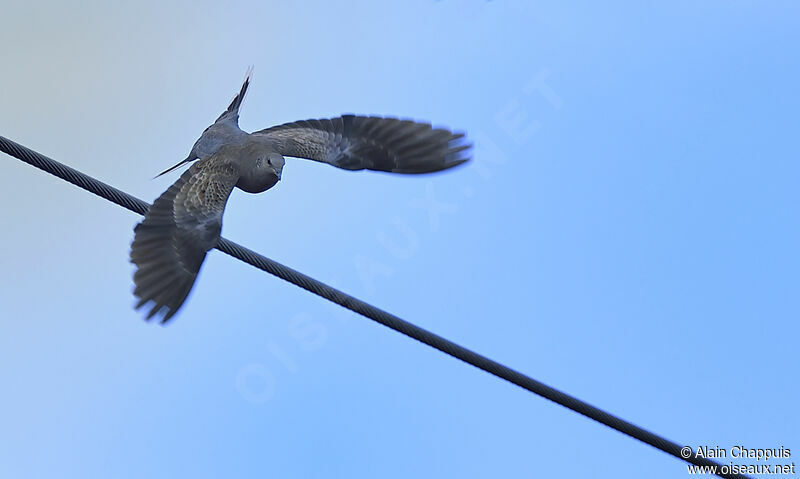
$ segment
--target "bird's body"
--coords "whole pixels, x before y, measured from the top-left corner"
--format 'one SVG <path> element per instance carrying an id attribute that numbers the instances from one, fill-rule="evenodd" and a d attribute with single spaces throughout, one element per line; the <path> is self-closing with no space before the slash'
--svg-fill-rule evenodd
<path id="1" fill-rule="evenodd" d="M 240 90 L 227 109 L 196 141 L 186 159 L 161 174 L 171 171 L 186 163 L 196 161 L 173 185 L 156 200 L 141 223 L 136 226 L 130 260 L 136 265 L 134 294 L 139 298 L 137 308 L 153 302 L 148 318 L 163 312 L 165 321 L 172 317 L 186 299 L 208 250 L 215 246 L 220 236 L 223 211 L 233 187 L 252 193 L 262 192 L 274 186 L 280 180 L 286 156 L 311 159 L 349 170 L 367 169 L 400 173 L 425 173 L 446 169 L 469 160 L 464 152 L 471 146 L 462 142 L 463 135 L 408 120 L 347 115 L 331 119 L 294 122 L 251 133 L 243 132 L 238 125 L 239 110 L 250 82 L 250 72 Z"/>
<path id="2" fill-rule="evenodd" d="M 251 136 L 239 128 L 238 122 L 233 119 L 227 119 L 215 123 L 210 126 L 204 131 L 202 136 L 197 140 L 191 150 L 190 157 L 192 160 L 211 156 L 224 145 L 243 145 Z"/>

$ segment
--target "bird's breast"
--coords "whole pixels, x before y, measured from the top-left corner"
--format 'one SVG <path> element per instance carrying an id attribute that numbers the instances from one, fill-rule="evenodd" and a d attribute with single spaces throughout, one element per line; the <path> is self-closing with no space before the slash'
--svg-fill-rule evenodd
<path id="1" fill-rule="evenodd" d="M 240 189 L 250 193 L 260 193 L 272 187 L 277 183 L 279 179 L 271 168 L 255 168 L 242 175 L 236 185 Z"/>

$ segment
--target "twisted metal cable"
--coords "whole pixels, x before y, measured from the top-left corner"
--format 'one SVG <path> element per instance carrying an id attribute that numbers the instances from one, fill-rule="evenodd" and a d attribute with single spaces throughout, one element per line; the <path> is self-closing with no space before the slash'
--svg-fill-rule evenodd
<path id="1" fill-rule="evenodd" d="M 722 465 L 705 458 L 696 458 L 694 452 L 685 457 L 685 447 L 642 428 L 468 349 L 343 292 L 227 239 L 220 238 L 217 249 L 231 256 L 333 302 L 493 375 L 506 380 L 520 387 L 656 448 L 681 460 L 700 466 L 715 467 L 717 476 L 734 479 L 748 479 L 746 475 L 721 473 Z M 133 196 L 5 138 L 0 135 L 0 150 L 23 161 L 132 211 L 144 215 L 149 208 L 149 204 Z"/>

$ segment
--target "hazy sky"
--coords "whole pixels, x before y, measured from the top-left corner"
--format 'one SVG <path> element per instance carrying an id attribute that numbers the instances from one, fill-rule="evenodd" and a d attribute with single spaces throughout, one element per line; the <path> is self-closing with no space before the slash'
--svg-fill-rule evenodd
<path id="1" fill-rule="evenodd" d="M 287 160 L 280 185 L 258 196 L 234 191 L 224 218 L 223 235 L 675 441 L 694 446 L 800 449 L 797 372 L 800 299 L 800 168 L 797 139 L 800 128 L 800 5 L 791 1 L 560 2 L 446 0 L 398 2 L 138 2 L 123 6 L 105 2 L 4 2 L 1 34 L 0 134 L 151 202 L 179 176 L 151 177 L 185 157 L 196 137 L 230 102 L 250 64 L 256 69 L 240 123 L 248 131 L 290 121 L 355 113 L 412 117 L 466 132 L 476 146 L 474 162 L 444 174 L 411 177 L 349 172 L 302 160 Z M 132 267 L 126 259 L 137 216 L 11 158 L 0 154 L 1 249 L 0 264 L 0 477 L 38 478 L 385 477 L 554 477 L 673 478 L 687 476 L 686 466 L 677 460 L 214 251 L 210 253 L 188 303 L 167 327 L 147 323 L 132 308 Z"/>

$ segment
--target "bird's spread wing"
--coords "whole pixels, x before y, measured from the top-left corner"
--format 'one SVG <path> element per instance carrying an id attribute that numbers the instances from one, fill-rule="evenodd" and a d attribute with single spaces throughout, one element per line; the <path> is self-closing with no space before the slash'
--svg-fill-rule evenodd
<path id="1" fill-rule="evenodd" d="M 424 173 L 442 170 L 463 163 L 469 159 L 467 150 L 472 146 L 464 142 L 464 135 L 433 127 L 429 124 L 391 118 L 345 115 L 334 119 L 310 120 L 294 122 L 259 131 L 254 134 L 269 136 L 282 155 L 310 159 L 327 163 L 340 168 L 352 170 L 366 169 L 402 173 Z"/>
<path id="2" fill-rule="evenodd" d="M 148 319 L 160 312 L 164 313 L 163 321 L 168 320 L 182 305 L 191 289 L 208 250 L 216 246 L 221 231 L 222 217 L 227 200 L 239 177 L 238 167 L 221 155 L 215 155 L 196 163 L 156 200 L 141 223 L 136 226 L 130 256 L 137 269 L 134 275 L 135 288 L 134 293 L 139 299 L 137 309 L 149 302 L 153 303 Z"/>

